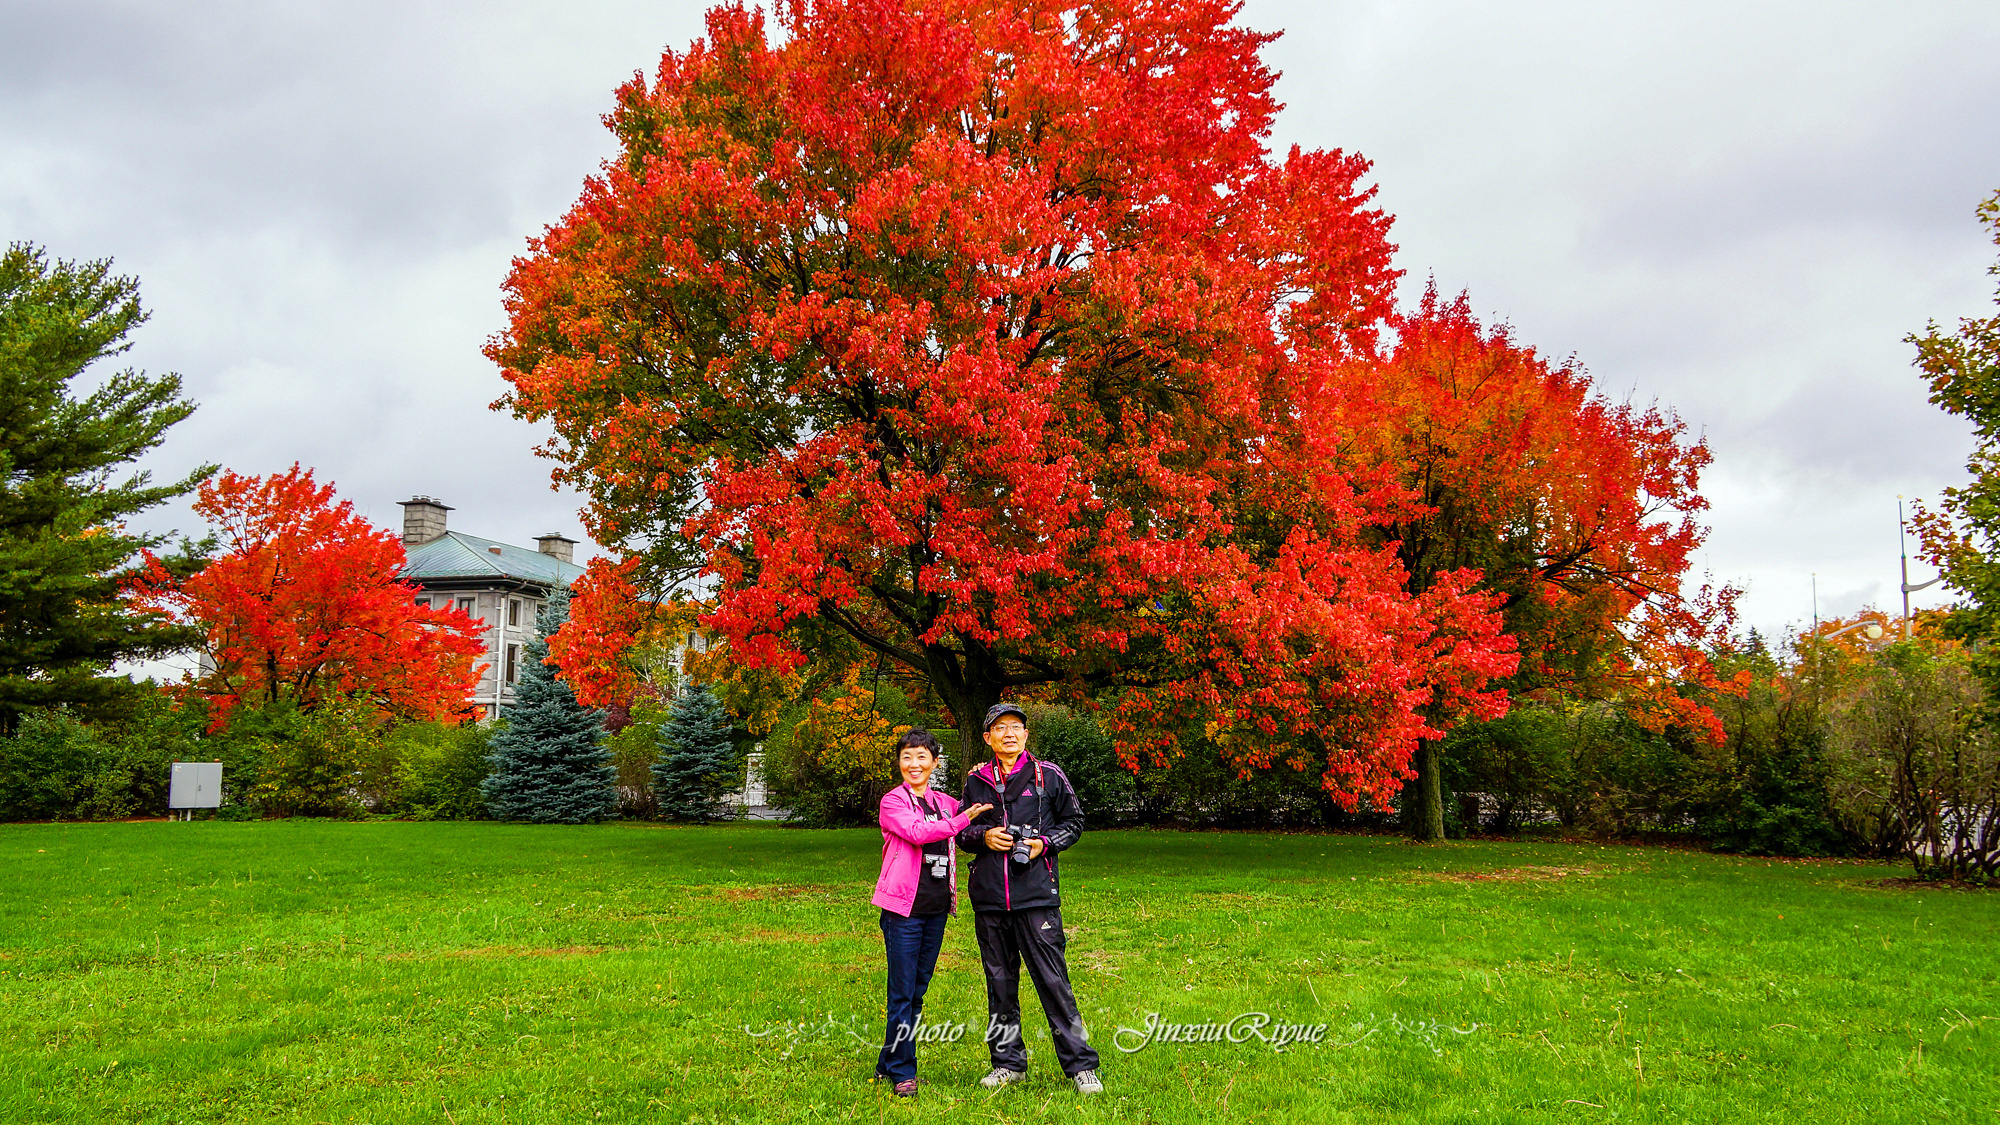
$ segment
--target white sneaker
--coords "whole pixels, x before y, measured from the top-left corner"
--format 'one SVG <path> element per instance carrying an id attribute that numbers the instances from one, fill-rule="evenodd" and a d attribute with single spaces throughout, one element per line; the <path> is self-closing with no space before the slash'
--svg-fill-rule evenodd
<path id="1" fill-rule="evenodd" d="M 1103 1086 L 1095 1070 L 1086 1070 L 1076 1073 L 1072 1077 L 1079 1095 L 1094 1095 L 1103 1093 Z"/>
<path id="2" fill-rule="evenodd" d="M 996 1067 L 980 1080 L 980 1086 L 988 1088 L 997 1088 L 1012 1083 L 1024 1080 L 1026 1076 L 1024 1072 Z"/>

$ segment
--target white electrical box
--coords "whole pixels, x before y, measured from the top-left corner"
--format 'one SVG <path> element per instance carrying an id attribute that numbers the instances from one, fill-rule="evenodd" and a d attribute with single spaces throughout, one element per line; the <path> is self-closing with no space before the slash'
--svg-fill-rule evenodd
<path id="1" fill-rule="evenodd" d="M 176 762 L 172 764 L 169 794 L 169 808 L 174 809 L 219 808 L 222 794 L 222 764 L 218 762 Z"/>

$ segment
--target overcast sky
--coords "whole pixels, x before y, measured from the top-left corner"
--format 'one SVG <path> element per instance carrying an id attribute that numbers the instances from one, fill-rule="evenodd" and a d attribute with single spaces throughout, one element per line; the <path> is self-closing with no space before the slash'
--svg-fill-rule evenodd
<path id="1" fill-rule="evenodd" d="M 1258 0 L 1241 22 L 1286 33 L 1266 54 L 1282 75 L 1275 147 L 1343 148 L 1371 158 L 1412 300 L 1429 274 L 1553 358 L 1574 355 L 1609 395 L 1669 406 L 1710 442 L 1711 535 L 1700 567 L 1746 589 L 1745 620 L 1772 632 L 1809 619 L 1814 572 L 1822 615 L 1897 605 L 1896 496 L 1931 497 L 1961 476 L 1968 430 L 1929 406 L 1902 338 L 1927 322 L 1991 312 L 1993 254 L 1971 212 L 2000 179 L 2000 3 L 1293 3 Z M 548 529 L 580 536 L 576 496 L 550 491 L 534 429 L 486 408 L 504 387 L 478 348 L 503 323 L 498 285 L 526 237 L 559 216 L 613 145 L 600 123 L 615 85 L 700 33 L 699 3 L 137 3 L 13 0 L 0 7 L 0 238 L 37 242 L 62 259 L 110 258 L 140 279 L 153 319 L 136 334 L 135 366 L 181 373 L 200 408 L 148 464 L 161 477 L 210 459 L 247 474 L 306 464 L 385 526 L 413 492 L 445 499 L 455 529 L 522 544 Z"/>

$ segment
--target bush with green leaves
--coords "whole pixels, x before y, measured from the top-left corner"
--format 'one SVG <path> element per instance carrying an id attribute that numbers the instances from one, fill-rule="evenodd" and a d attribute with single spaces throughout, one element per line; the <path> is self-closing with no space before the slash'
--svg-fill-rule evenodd
<path id="1" fill-rule="evenodd" d="M 14 736 L 0 738 L 0 820 L 111 819 L 130 815 L 137 810 L 130 793 L 132 777 L 114 748 L 98 740 L 93 729 L 62 707 L 24 711 Z"/>
<path id="2" fill-rule="evenodd" d="M 1120 764 L 1110 737 L 1093 714 L 1065 706 L 1034 705 L 1029 707 L 1029 752 L 1058 765 L 1069 779 L 1083 808 L 1087 828 L 1103 828 L 1133 821 L 1140 815 L 1133 774 Z"/>
<path id="3" fill-rule="evenodd" d="M 897 783 L 894 748 L 897 730 L 917 726 L 942 730 L 934 717 L 918 711 L 895 682 L 888 679 L 829 683 L 784 709 L 765 744 L 763 760 L 769 803 L 788 811 L 792 820 L 809 827 L 845 827 L 876 824 L 880 797 Z M 934 776 L 933 784 L 941 792 L 956 794 L 966 763 L 952 763 L 950 777 Z"/>
<path id="4" fill-rule="evenodd" d="M 287 701 L 261 710 L 252 739 L 262 744 L 255 796 L 265 812 L 281 816 L 354 816 L 366 810 L 362 787 L 369 765 L 379 762 L 381 731 L 376 709 L 365 701 L 334 699 L 301 711 Z"/>
<path id="5" fill-rule="evenodd" d="M 134 815 L 153 815 L 166 812 L 173 762 L 203 762 L 220 760 L 217 743 L 205 733 L 206 715 L 202 710 L 179 703 L 167 692 L 157 688 L 139 695 L 136 705 L 114 721 L 99 722 L 96 727 L 100 739 L 114 747 L 130 772 L 129 792 L 134 803 Z"/>
<path id="6" fill-rule="evenodd" d="M 1971 654 L 1956 646 L 1918 639 L 1893 645 L 1880 654 L 1855 693 L 1841 701 L 1832 723 L 1831 785 L 1836 813 L 1855 832 L 1866 835 L 1876 846 L 1905 855 L 1923 877 L 1987 880 L 2000 876 L 2000 744 L 1986 711 L 1987 695 Z"/>
<path id="7" fill-rule="evenodd" d="M 1449 792 L 1461 795 L 1485 794 L 1495 803 L 1492 813 L 1467 816 L 1462 801 L 1448 801 L 1445 809 L 1468 827 L 1504 833 L 1516 831 L 1525 821 L 1550 808 L 1553 795 L 1568 789 L 1573 761 L 1569 753 L 1569 725 L 1562 713 L 1544 706 L 1518 705 L 1498 720 L 1463 723 L 1449 732 L 1442 745 L 1443 783 Z"/>
<path id="8" fill-rule="evenodd" d="M 1822 856 L 1851 854 L 1863 843 L 1839 824 L 1831 799 L 1828 729 L 1824 714 L 1810 696 L 1768 676 L 1758 679 L 1743 697 L 1718 700 L 1716 707 L 1726 726 L 1730 783 L 1701 818 L 1697 830 L 1716 850 L 1765 855 Z"/>
<path id="9" fill-rule="evenodd" d="M 490 771 L 489 760 L 493 728 L 472 723 L 458 724 L 426 722 L 402 724 L 392 729 L 382 741 L 386 755 L 392 762 L 393 788 L 383 810 L 414 820 L 475 820 L 484 814 L 484 797 L 481 786 Z"/>
<path id="10" fill-rule="evenodd" d="M 651 820 L 659 816 L 659 808 L 652 789 L 653 768 L 659 757 L 660 727 L 667 715 L 667 707 L 655 698 L 640 698 L 629 705 L 623 725 L 607 736 L 606 745 L 610 753 L 618 802 L 618 813 L 621 818 Z"/>
<path id="11" fill-rule="evenodd" d="M 200 716 L 176 708 L 164 694 L 156 690 L 132 693 L 120 721 L 87 723 L 67 708 L 39 708 L 23 713 L 15 736 L 0 738 L 0 820 L 61 819 L 87 820 L 165 814 L 172 762 L 212 760 L 211 748 L 200 740 Z"/>

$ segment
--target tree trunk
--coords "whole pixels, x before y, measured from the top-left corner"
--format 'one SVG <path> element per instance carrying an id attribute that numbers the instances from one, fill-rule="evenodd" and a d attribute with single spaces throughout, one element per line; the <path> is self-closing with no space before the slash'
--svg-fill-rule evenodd
<path id="1" fill-rule="evenodd" d="M 1403 814 L 1405 830 L 1412 840 L 1427 843 L 1440 843 L 1445 840 L 1443 795 L 1441 781 L 1441 754 L 1438 740 L 1420 740 L 1413 760 L 1418 776 L 1404 789 Z"/>
<path id="2" fill-rule="evenodd" d="M 976 765 L 989 757 L 990 753 L 983 740 L 981 727 L 986 711 L 999 701 L 999 686 L 973 683 L 957 691 L 941 691 L 957 725 L 959 749 L 951 770 L 961 779 Z"/>

